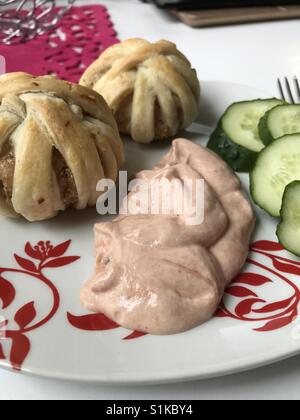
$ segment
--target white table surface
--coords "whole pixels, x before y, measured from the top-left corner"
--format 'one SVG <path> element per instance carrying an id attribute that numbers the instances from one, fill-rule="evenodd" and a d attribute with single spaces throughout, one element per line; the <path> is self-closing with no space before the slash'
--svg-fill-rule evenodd
<path id="1" fill-rule="evenodd" d="M 153 6 L 145 5 L 136 0 L 102 0 L 98 3 L 107 5 L 120 38 L 143 37 L 152 40 L 163 38 L 175 41 L 179 47 L 190 59 L 197 69 L 202 80 L 218 80 L 236 82 L 258 87 L 276 95 L 276 77 L 286 75 L 293 76 L 300 73 L 300 50 L 299 46 L 300 30 L 299 20 L 292 21 L 203 29 L 190 29 L 163 12 L 156 10 Z M 145 387 L 113 387 L 59 382 L 27 377 L 4 371 L 0 371 L 0 400 L 13 399 L 123 399 L 273 399 L 300 399 L 300 356 L 272 366 L 233 376 L 193 383 Z M 78 3 L 86 4 L 87 0 Z M 97 0 L 90 1 L 96 4 Z"/>

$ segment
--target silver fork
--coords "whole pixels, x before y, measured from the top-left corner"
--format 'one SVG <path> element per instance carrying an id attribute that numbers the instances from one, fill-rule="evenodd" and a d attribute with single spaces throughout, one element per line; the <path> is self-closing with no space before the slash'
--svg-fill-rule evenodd
<path id="1" fill-rule="evenodd" d="M 293 78 L 293 82 L 290 82 L 288 78 L 286 76 L 282 82 L 280 78 L 277 79 L 278 88 L 280 93 L 281 98 L 285 101 L 293 104 L 300 103 L 300 84 L 298 78 L 296 77 Z M 294 85 L 292 88 L 292 84 Z"/>

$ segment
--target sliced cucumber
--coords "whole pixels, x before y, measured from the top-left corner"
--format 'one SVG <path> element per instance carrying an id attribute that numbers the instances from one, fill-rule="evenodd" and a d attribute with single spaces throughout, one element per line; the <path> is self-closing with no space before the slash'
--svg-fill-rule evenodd
<path id="1" fill-rule="evenodd" d="M 222 129 L 219 126 L 211 136 L 207 147 L 212 150 L 220 156 L 234 171 L 239 172 L 249 172 L 253 167 L 258 157 L 258 153 L 245 148 L 239 145 L 230 139 Z"/>
<path id="2" fill-rule="evenodd" d="M 253 167 L 259 152 L 265 147 L 259 136 L 258 125 L 260 120 L 267 111 L 283 102 L 277 99 L 271 99 L 261 100 L 259 99 L 254 101 L 248 101 L 235 103 L 228 108 L 222 117 L 215 132 L 212 134 L 207 147 L 214 151 L 222 157 L 229 165 L 233 169 L 238 172 L 249 172 Z"/>
<path id="3" fill-rule="evenodd" d="M 275 217 L 279 217 L 282 203 L 282 200 L 285 189 L 291 182 L 300 180 L 300 134 L 295 134 L 282 137 L 270 145 L 261 152 L 257 160 L 254 168 L 250 175 L 250 184 L 251 194 L 256 204 L 258 205 L 271 215 Z"/>
<path id="4" fill-rule="evenodd" d="M 285 135 L 290 134 L 300 133 L 300 105 L 283 104 L 276 107 L 267 112 L 262 118 L 259 124 L 259 133 L 261 138 L 265 145 L 269 144 L 275 140 Z"/>
<path id="5" fill-rule="evenodd" d="M 300 182 L 296 181 L 288 185 L 284 193 L 281 211 L 281 218 L 282 220 L 278 227 L 277 231 L 277 235 L 280 242 L 284 247 L 286 249 L 296 255 L 300 257 Z"/>

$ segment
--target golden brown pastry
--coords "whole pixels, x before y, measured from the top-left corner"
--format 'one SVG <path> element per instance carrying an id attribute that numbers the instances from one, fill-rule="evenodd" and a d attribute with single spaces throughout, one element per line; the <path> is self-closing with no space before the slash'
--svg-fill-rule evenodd
<path id="1" fill-rule="evenodd" d="M 153 44 L 141 39 L 130 39 L 106 50 L 85 72 L 80 83 L 85 86 L 92 88 L 101 94 L 110 106 L 116 118 L 120 131 L 125 134 L 130 134 L 135 141 L 142 143 L 149 143 L 153 141 L 174 137 L 181 129 L 186 128 L 195 120 L 198 115 L 200 88 L 197 74 L 186 57 L 177 50 L 176 45 L 170 42 L 163 40 Z"/>
<path id="2" fill-rule="evenodd" d="M 44 220 L 56 216 L 58 212 L 72 206 L 79 210 L 95 204 L 99 195 L 95 187 L 99 180 L 105 178 L 116 180 L 119 169 L 123 162 L 123 147 L 115 120 L 109 108 L 101 96 L 89 89 L 47 76 L 36 77 L 23 73 L 12 73 L 0 77 L 0 210 L 2 214 L 21 215 L 30 221 Z"/>

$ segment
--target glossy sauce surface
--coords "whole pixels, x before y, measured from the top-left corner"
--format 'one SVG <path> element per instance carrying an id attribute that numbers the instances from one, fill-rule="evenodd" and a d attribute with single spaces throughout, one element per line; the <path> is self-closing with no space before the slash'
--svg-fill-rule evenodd
<path id="1" fill-rule="evenodd" d="M 241 270 L 247 257 L 250 239 L 255 223 L 255 218 L 253 210 L 241 187 L 240 181 L 227 165 L 212 152 L 187 140 L 179 139 L 174 141 L 171 151 L 153 170 L 141 172 L 136 178 L 150 182 L 155 179 L 176 179 L 182 181 L 204 179 L 204 222 L 198 225 L 188 224 L 190 214 L 177 214 L 174 207 L 170 214 L 150 215 L 146 210 L 152 200 L 147 201 L 144 214 L 132 214 L 119 216 L 114 222 L 97 224 L 95 228 L 96 263 L 94 274 L 81 291 L 81 300 L 84 306 L 91 311 L 103 313 L 123 327 L 152 334 L 173 334 L 188 330 L 209 320 L 214 314 L 222 298 L 225 288 Z M 131 192 L 128 197 L 128 202 L 136 202 L 142 195 Z"/>

